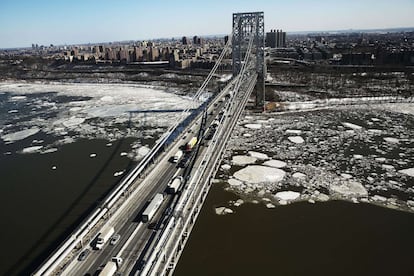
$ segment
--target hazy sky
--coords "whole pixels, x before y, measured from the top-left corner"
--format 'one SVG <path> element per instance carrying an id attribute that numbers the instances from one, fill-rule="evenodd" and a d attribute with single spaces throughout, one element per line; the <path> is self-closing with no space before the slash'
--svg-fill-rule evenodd
<path id="1" fill-rule="evenodd" d="M 17 47 L 27 47 L 34 43 L 46 45 L 53 44 L 58 45 L 80 43 L 146 39 L 157 38 L 230 33 L 232 13 L 239 12 L 265 11 L 265 31 L 278 28 L 288 31 L 298 31 L 408 27 L 414 27 L 414 0 L 277 0 L 205 0 L 201 1 L 171 0 L 146 1 L 136 0 L 0 0 L 0 48 Z"/>

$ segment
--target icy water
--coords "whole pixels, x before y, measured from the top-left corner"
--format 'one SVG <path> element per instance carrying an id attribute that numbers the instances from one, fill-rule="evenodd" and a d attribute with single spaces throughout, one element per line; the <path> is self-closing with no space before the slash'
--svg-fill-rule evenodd
<path id="1" fill-rule="evenodd" d="M 237 196 L 224 190 L 221 184 L 214 184 L 210 192 L 177 267 L 174 275 L 335 275 L 414 275 L 413 254 L 414 238 L 414 214 L 363 203 L 355 204 L 343 201 L 334 201 L 312 204 L 301 202 L 269 209 L 262 204 L 247 203 L 233 209 L 236 213 L 222 216 L 216 215 L 214 208 L 225 205 L 231 200 L 237 200 Z"/>

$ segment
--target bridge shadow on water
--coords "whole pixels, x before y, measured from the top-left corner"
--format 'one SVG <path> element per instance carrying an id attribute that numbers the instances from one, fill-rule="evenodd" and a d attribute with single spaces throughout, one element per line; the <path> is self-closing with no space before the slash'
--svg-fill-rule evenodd
<path id="1" fill-rule="evenodd" d="M 64 212 L 48 229 L 24 255 L 7 271 L 5 275 L 30 275 L 34 270 L 38 268 L 41 263 L 56 250 L 59 245 L 75 230 L 100 203 L 116 184 L 115 182 L 111 186 L 99 199 L 89 206 L 86 210 L 82 212 L 76 220 L 68 226 L 64 226 L 65 219 L 71 216 L 76 216 L 72 214 L 77 206 L 79 206 L 103 174 L 108 168 L 114 158 L 119 152 L 126 138 L 121 138 L 116 144 L 108 159 L 104 163 L 92 179 Z M 55 241 L 49 242 L 48 238 L 57 228 L 67 228 L 53 240 Z M 47 248 L 42 249 L 39 254 L 34 255 L 36 251 L 45 243 L 51 243 L 45 247 Z M 130 160 L 127 166 L 126 173 L 133 167 L 134 162 Z"/>

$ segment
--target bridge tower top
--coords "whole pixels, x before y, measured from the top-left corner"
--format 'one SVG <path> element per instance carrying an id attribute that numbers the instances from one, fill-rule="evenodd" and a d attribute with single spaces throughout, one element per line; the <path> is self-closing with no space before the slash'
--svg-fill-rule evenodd
<path id="1" fill-rule="evenodd" d="M 265 35 L 264 28 L 264 12 L 249 12 L 245 13 L 233 13 L 232 45 L 233 76 L 237 75 L 240 71 L 242 66 L 242 62 L 246 53 L 249 39 L 253 34 L 253 53 L 256 57 L 256 70 L 258 74 L 258 77 L 256 93 L 256 106 L 262 106 L 264 101 L 264 81 L 266 73 L 266 66 L 264 58 Z"/>

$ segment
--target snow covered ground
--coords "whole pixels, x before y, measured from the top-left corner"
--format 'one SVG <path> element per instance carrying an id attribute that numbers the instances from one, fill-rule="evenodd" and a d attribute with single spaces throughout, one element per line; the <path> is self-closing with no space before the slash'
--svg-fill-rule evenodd
<path id="1" fill-rule="evenodd" d="M 414 211 L 414 118 L 410 110 L 414 110 L 414 104 L 403 103 L 400 108 L 395 104 L 387 104 L 367 106 L 345 106 L 332 109 L 284 113 L 275 113 L 263 114 L 247 113 L 241 117 L 233 133 L 221 167 L 226 169 L 219 172 L 218 177 L 227 182 L 227 189 L 239 195 L 243 200 L 252 202 L 261 201 L 269 208 L 279 205 L 284 205 L 297 201 L 305 201 L 312 203 L 334 199 L 348 200 L 355 203 L 366 202 L 407 211 Z M 258 158 L 258 153 L 268 157 L 262 159 Z M 260 124 L 260 128 L 251 126 Z M 256 160 L 250 159 L 253 155 Z"/>
<path id="2" fill-rule="evenodd" d="M 195 106 L 190 98 L 181 96 L 156 87 L 127 84 L 80 84 L 8 82 L 0 82 L 0 89 L 0 142 L 10 144 L 27 139 L 34 139 L 40 135 L 55 137 L 55 142 L 40 148 L 38 143 L 26 145 L 26 149 L 19 152 L 28 153 L 41 151 L 45 153 L 59 145 L 73 142 L 80 138 L 116 140 L 121 138 L 132 137 L 155 141 L 166 129 L 179 119 L 181 112 L 155 112 L 143 113 L 138 111 L 159 110 L 171 110 L 178 111 Z M 142 157 L 149 149 L 143 145 L 137 145 L 136 155 Z M 30 145 L 38 147 L 30 149 Z M 130 110 L 136 112 L 130 114 Z"/>

